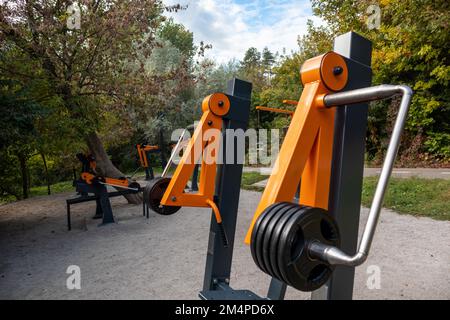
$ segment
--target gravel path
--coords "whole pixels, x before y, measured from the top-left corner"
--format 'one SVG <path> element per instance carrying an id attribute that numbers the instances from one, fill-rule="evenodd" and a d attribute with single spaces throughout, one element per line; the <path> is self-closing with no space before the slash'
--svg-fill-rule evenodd
<path id="1" fill-rule="evenodd" d="M 123 199 L 112 199 L 113 210 L 118 223 L 99 228 L 96 221 L 90 219 L 95 209 L 94 204 L 82 204 L 73 207 L 73 232 L 66 232 L 65 209 L 65 199 L 72 194 L 61 194 L 49 197 L 40 197 L 16 203 L 0 206 L 0 299 L 197 299 L 198 292 L 202 285 L 210 217 L 210 210 L 187 208 L 183 209 L 176 215 L 167 217 L 154 214 L 147 220 L 141 216 L 141 207 L 128 205 Z M 450 299 L 450 222 L 436 221 L 426 218 L 417 218 L 384 211 L 375 241 L 372 254 L 364 266 L 358 267 L 355 283 L 355 299 Z M 260 295 L 265 295 L 270 281 L 269 277 L 259 271 L 253 262 L 247 246 L 243 245 L 243 238 L 261 193 L 242 191 L 231 284 L 235 288 L 249 289 Z M 71 265 L 78 265 L 81 269 L 81 290 L 67 290 L 66 285 L 66 268 Z M 381 269 L 381 290 L 367 289 L 367 266 L 376 265 Z M 309 294 L 289 289 L 287 299 L 309 299 Z M 363 210 L 362 221 L 367 217 L 367 210 Z"/>

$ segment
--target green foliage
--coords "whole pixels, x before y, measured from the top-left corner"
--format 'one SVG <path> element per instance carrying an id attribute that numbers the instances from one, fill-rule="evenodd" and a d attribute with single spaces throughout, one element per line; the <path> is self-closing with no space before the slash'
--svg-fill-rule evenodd
<path id="1" fill-rule="evenodd" d="M 183 25 L 175 23 L 172 18 L 164 23 L 158 32 L 158 35 L 161 39 L 166 40 L 171 42 L 173 46 L 186 56 L 190 58 L 194 56 L 196 48 L 195 48 L 193 40 L 194 38 L 193 33 L 186 29 Z"/>
<path id="2" fill-rule="evenodd" d="M 257 128 L 272 128 L 272 120 L 286 118 L 286 116 L 280 116 L 266 112 L 257 112 L 256 106 L 280 107 L 284 99 L 298 99 L 301 89 L 298 72 L 300 65 L 295 57 L 292 58 L 272 53 L 266 46 L 261 53 L 257 48 L 249 48 L 240 62 L 233 60 L 225 64 L 217 66 L 212 62 L 210 69 L 204 74 L 206 81 L 204 86 L 200 85 L 200 91 L 206 94 L 217 91 L 225 91 L 227 81 L 235 77 L 252 82 L 253 87 L 252 96 L 252 105 L 250 119 L 250 127 Z M 279 120 L 274 123 L 278 126 Z"/>
<path id="3" fill-rule="evenodd" d="M 307 33 L 302 37 L 298 39 L 300 60 L 303 62 L 309 59 L 327 52 L 332 50 L 332 46 L 334 37 L 334 33 L 328 28 L 324 26 L 315 27 L 310 19 L 307 23 Z"/>
<path id="4" fill-rule="evenodd" d="M 276 61 L 276 57 L 266 46 L 263 50 L 262 55 L 262 59 L 261 63 L 263 68 L 266 72 L 270 72 L 272 68 L 272 67 Z"/>
<path id="5" fill-rule="evenodd" d="M 308 22 L 308 34 L 299 39 L 299 51 L 290 55 L 285 55 L 273 54 L 268 48 L 264 48 L 261 54 L 256 48 L 249 48 L 240 63 L 239 74 L 242 78 L 253 83 L 252 105 L 250 125 L 254 127 L 265 128 L 275 128 L 282 129 L 287 127 L 290 122 L 289 116 L 275 114 L 268 112 L 256 112 L 256 106 L 264 106 L 289 110 L 293 110 L 293 106 L 285 106 L 282 104 L 283 100 L 299 100 L 302 90 L 302 86 L 300 78 L 300 69 L 302 65 L 306 60 L 331 49 L 331 40 L 333 36 L 331 32 L 325 27 L 315 28 L 312 24 L 312 22 Z"/>
<path id="6" fill-rule="evenodd" d="M 36 95 L 36 87 L 34 82 L 28 83 L 22 83 L 0 77 L 0 118 L 2 122 L 2 126 L 0 126 L 0 151 L 1 155 L 5 164 L 2 170 L 6 170 L 0 176 L 0 196 L 11 195 L 20 198 L 24 198 L 28 197 L 30 181 L 26 162 L 34 151 L 37 132 L 34 124 L 37 119 L 45 115 L 45 110 L 43 106 L 32 97 Z"/>
<path id="7" fill-rule="evenodd" d="M 373 42 L 373 84 L 390 83 L 408 84 L 415 92 L 400 154 L 400 163 L 404 165 L 425 165 L 430 162 L 450 162 L 449 149 L 450 125 L 449 121 L 450 107 L 449 81 L 450 77 L 449 55 L 450 49 L 450 33 L 448 27 L 450 13 L 448 1 L 416 0 L 384 0 L 379 3 L 381 10 L 381 25 L 379 29 L 368 30 L 367 22 L 369 13 L 365 13 L 369 6 L 375 4 L 370 0 L 312 0 L 314 14 L 324 20 L 327 24 L 317 27 L 309 20 L 307 34 L 299 38 L 299 50 L 291 55 L 278 57 L 271 69 L 272 78 L 264 70 L 264 57 L 269 55 L 265 50 L 261 53 L 255 48 L 248 49 L 241 63 L 241 74 L 254 83 L 253 101 L 252 106 L 282 107 L 281 103 L 283 99 L 298 100 L 302 89 L 299 70 L 302 64 L 308 59 L 333 49 L 333 39 L 338 35 L 350 31 L 358 32 Z M 382 161 L 397 112 L 397 101 L 372 103 L 369 112 L 369 125 L 367 137 L 367 159 L 376 163 Z M 258 115 L 253 108 L 251 116 L 251 125 L 266 128 L 286 126 L 289 121 L 286 117 L 263 112 Z"/>
<path id="8" fill-rule="evenodd" d="M 4 149 L 0 149 L 0 164 L 1 162 L 0 171 L 0 202 L 4 199 L 20 199 L 24 196 L 22 195 L 21 182 L 21 173 L 17 164 L 17 157 L 12 154 L 7 149 L 3 148 Z"/>
<path id="9" fill-rule="evenodd" d="M 171 19 L 162 24 L 157 34 L 157 40 L 160 44 L 160 47 L 155 48 L 146 60 L 146 71 L 151 74 L 172 78 L 160 84 L 160 93 L 153 96 L 145 102 L 145 107 L 138 110 L 138 116 L 132 119 L 133 127 L 138 129 L 132 140 L 154 144 L 159 144 L 161 131 L 168 148 L 173 130 L 192 124 L 199 115 L 199 98 L 196 91 L 195 74 L 195 69 L 198 65 L 194 59 L 197 48 L 193 42 L 193 34 L 182 25 L 176 23 Z M 127 168 L 132 162 L 124 161 L 128 163 Z"/>
<path id="10" fill-rule="evenodd" d="M 260 66 L 261 60 L 261 54 L 258 50 L 257 48 L 252 47 L 247 50 L 241 63 L 241 67 L 245 72 L 250 73 L 257 70 Z"/>
<path id="11" fill-rule="evenodd" d="M 279 65 L 274 68 L 274 72 L 276 75 L 272 81 L 272 85 L 276 88 L 285 92 L 284 99 L 298 100 L 300 96 L 302 90 L 302 86 L 300 78 L 300 68 L 304 61 L 299 54 L 294 54 L 294 55 L 283 58 L 279 64 Z"/>
<path id="12" fill-rule="evenodd" d="M 329 36 L 329 44 L 334 36 L 350 31 L 358 32 L 374 42 L 373 60 L 374 84 L 387 83 L 398 83 L 410 85 L 415 92 L 408 121 L 404 147 L 400 153 L 405 157 L 420 163 L 429 151 L 438 159 L 449 160 L 446 138 L 450 132 L 449 118 L 450 110 L 450 93 L 449 88 L 450 68 L 449 64 L 450 36 L 448 25 L 450 18 L 450 6 L 447 0 L 383 0 L 379 3 L 381 10 L 381 25 L 379 29 L 369 30 L 366 23 L 368 17 L 365 10 L 374 2 L 370 0 L 312 0 L 314 13 L 327 23 L 327 28 L 310 26 L 309 35 L 313 31 L 324 31 Z M 371 131 L 368 138 L 369 146 L 373 156 L 380 153 L 385 147 L 386 127 L 390 127 L 390 123 L 395 113 L 370 109 Z M 315 44 L 302 42 L 307 47 L 315 47 Z M 373 134 L 382 135 L 377 137 Z"/>
<path id="13" fill-rule="evenodd" d="M 130 173 L 136 166 L 135 143 L 159 144 L 160 132 L 164 131 L 164 140 L 169 143 L 172 130 L 185 127 L 201 116 L 201 100 L 213 92 L 225 91 L 227 80 L 236 77 L 253 82 L 252 108 L 250 125 L 255 128 L 285 128 L 291 120 L 289 116 L 255 111 L 258 105 L 288 109 L 294 107 L 281 105 L 284 99 L 298 100 L 301 94 L 300 67 L 308 59 L 332 49 L 333 37 L 354 30 L 371 40 L 374 45 L 373 62 L 374 84 L 387 83 L 409 84 L 414 90 L 415 94 L 400 154 L 402 163 L 411 165 L 450 161 L 450 97 L 449 86 L 450 4 L 444 0 L 379 0 L 382 16 L 380 29 L 368 30 L 366 10 L 373 0 L 312 0 L 314 14 L 326 23 L 317 27 L 309 20 L 307 34 L 298 39 L 299 49 L 290 55 L 274 53 L 267 49 L 248 48 L 241 60 L 219 65 L 210 59 L 197 60 L 209 46 L 202 43 L 195 47 L 193 32 L 163 15 L 165 7 L 161 0 L 129 0 L 84 2 L 81 30 L 67 30 L 66 2 L 54 2 L 17 0 L 12 7 L 10 2 L 0 3 L 0 121 L 1 197 L 23 197 L 29 188 L 71 179 L 72 169 L 80 167 L 72 155 L 87 148 L 85 142 L 86 133 L 98 132 L 114 164 Z M 376 162 L 382 159 L 396 113 L 396 103 L 376 102 L 371 105 L 367 141 L 368 160 Z M 172 12 L 183 9 L 178 4 L 167 9 Z"/>
<path id="14" fill-rule="evenodd" d="M 448 133 L 438 133 L 430 132 L 428 135 L 429 139 L 425 142 L 425 145 L 430 153 L 438 156 L 445 159 L 449 159 L 450 157 L 450 134 Z"/>
<path id="15" fill-rule="evenodd" d="M 227 88 L 227 82 L 234 77 L 242 78 L 246 77 L 242 72 L 240 63 L 235 60 L 231 60 L 225 64 L 216 65 L 214 61 L 206 60 L 205 63 L 209 66 L 204 72 L 203 77 L 203 81 L 199 82 L 196 87 L 197 96 L 202 98 L 208 95 L 212 92 L 225 92 Z"/>
<path id="16" fill-rule="evenodd" d="M 24 83 L 6 78 L 0 77 L 0 119 L 2 119 L 2 126 L 0 126 L 0 147 L 11 145 L 13 141 L 17 144 L 21 142 L 24 143 L 27 138 L 36 134 L 34 123 L 37 119 L 46 115 L 46 111 L 43 105 L 35 97 L 41 93 L 36 91 L 40 84 L 37 80 L 30 83 Z"/>
<path id="17" fill-rule="evenodd" d="M 165 122 L 176 126 L 171 114 L 180 115 L 186 106 L 181 103 L 193 98 L 193 58 L 197 49 L 193 43 L 193 34 L 183 26 L 166 19 L 162 14 L 166 10 L 173 12 L 184 9 L 179 5 L 166 6 L 160 1 L 131 0 L 83 2 L 81 28 L 69 30 L 67 26 L 67 2 L 26 1 L 18 0 L 13 4 L 9 1 L 0 3 L 0 119 L 3 125 L 0 129 L 0 154 L 11 164 L 6 167 L 13 177 L 1 175 L 0 183 L 5 185 L 1 195 L 11 194 L 18 198 L 22 197 L 31 186 L 57 182 L 71 177 L 73 167 L 80 167 L 74 158 L 75 153 L 86 150 L 86 136 L 97 131 L 102 137 L 106 148 L 125 143 L 132 146 L 143 139 L 142 125 L 168 110 Z M 124 160 L 118 162 L 128 168 L 131 163 Z M 23 192 L 17 192 L 22 184 Z M 43 167 L 46 159 L 47 170 Z M 120 153 L 124 158 L 128 153 Z"/>
<path id="18" fill-rule="evenodd" d="M 299 38 L 299 50 L 291 55 L 277 57 L 271 69 L 272 78 L 264 70 L 264 56 L 270 57 L 265 49 L 262 54 L 255 48 L 248 49 L 241 63 L 241 75 L 254 83 L 252 106 L 262 105 L 272 107 L 280 107 L 283 99 L 298 100 L 302 89 L 299 70 L 302 64 L 308 59 L 333 49 L 333 40 L 337 35 L 350 31 L 358 32 L 372 41 L 374 45 L 373 64 L 374 84 L 389 83 L 407 84 L 413 88 L 415 93 L 400 154 L 401 163 L 407 165 L 425 164 L 430 161 L 450 161 L 448 145 L 450 104 L 449 80 L 450 76 L 449 55 L 450 33 L 448 27 L 450 16 L 448 1 L 386 0 L 380 2 L 382 17 L 380 29 L 368 30 L 366 9 L 374 2 L 370 0 L 312 0 L 314 14 L 324 20 L 327 24 L 317 27 L 309 20 L 307 34 Z M 368 159 L 378 163 L 383 157 L 396 114 L 397 102 L 374 102 L 369 110 L 369 128 L 367 138 Z M 286 126 L 286 117 L 261 112 L 259 118 L 256 112 L 252 110 L 251 125 L 265 128 Z"/>
<path id="19" fill-rule="evenodd" d="M 240 73 L 244 76 L 244 80 L 250 81 L 253 85 L 253 89 L 257 91 L 261 90 L 266 84 L 265 80 L 265 74 L 264 76 L 265 71 L 262 62 L 261 52 L 259 52 L 257 48 L 252 47 L 247 50 L 242 61 L 240 63 Z"/>

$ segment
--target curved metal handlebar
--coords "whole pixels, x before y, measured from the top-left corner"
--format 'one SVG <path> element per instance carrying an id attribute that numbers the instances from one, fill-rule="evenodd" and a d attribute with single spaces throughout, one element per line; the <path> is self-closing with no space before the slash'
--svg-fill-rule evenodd
<path id="1" fill-rule="evenodd" d="M 333 265 L 337 265 L 358 266 L 365 262 L 369 253 L 378 221 L 385 193 L 398 151 L 402 134 L 407 118 L 413 92 L 408 86 L 396 85 L 381 85 L 378 86 L 331 94 L 324 97 L 324 103 L 326 107 L 333 107 L 385 99 L 401 94 L 402 98 L 398 115 L 395 124 L 385 159 L 370 210 L 368 219 L 356 254 L 351 256 L 335 247 L 316 242 L 311 243 L 308 248 L 311 256 L 327 262 Z"/>
<path id="2" fill-rule="evenodd" d="M 166 177 L 174 160 L 175 156 L 179 153 L 182 143 L 185 139 L 186 133 L 190 131 L 195 129 L 195 124 L 191 124 L 193 125 L 190 125 L 184 129 L 171 153 L 169 160 L 168 160 L 166 165 L 161 176 L 162 177 Z"/>

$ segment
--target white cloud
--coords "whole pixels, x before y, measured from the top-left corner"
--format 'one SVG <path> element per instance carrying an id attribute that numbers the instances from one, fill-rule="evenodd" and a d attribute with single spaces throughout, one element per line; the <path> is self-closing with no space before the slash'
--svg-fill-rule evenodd
<path id="1" fill-rule="evenodd" d="M 266 46 L 272 51 L 281 53 L 284 48 L 288 51 L 298 49 L 297 37 L 306 33 L 307 19 L 318 21 L 312 14 L 309 0 L 291 0 L 287 1 L 263 0 L 240 1 L 236 0 L 166 0 L 166 4 L 180 3 L 189 5 L 187 10 L 172 14 L 175 20 L 183 24 L 194 33 L 196 43 L 203 41 L 212 45 L 213 49 L 207 55 L 220 62 L 225 62 L 233 58 L 242 59 L 245 52 L 249 47 L 255 47 L 261 50 Z"/>

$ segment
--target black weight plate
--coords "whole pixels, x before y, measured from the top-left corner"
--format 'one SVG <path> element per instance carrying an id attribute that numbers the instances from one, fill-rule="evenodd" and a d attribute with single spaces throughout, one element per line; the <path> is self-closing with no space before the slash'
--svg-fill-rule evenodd
<path id="1" fill-rule="evenodd" d="M 299 271 L 294 264 L 294 261 L 302 257 L 306 265 L 310 264 L 306 250 L 307 240 L 303 232 L 302 223 L 307 225 L 309 221 L 305 221 L 305 211 L 309 208 L 298 206 L 298 210 L 288 221 L 280 234 L 278 253 L 278 262 L 281 274 L 286 283 L 299 290 L 303 291 L 307 291 L 308 285 L 308 270 L 304 270 L 307 274 L 299 272 Z"/>
<path id="2" fill-rule="evenodd" d="M 256 252 L 256 239 L 258 231 L 262 221 L 263 221 L 265 217 L 270 211 L 266 209 L 262 213 L 256 220 L 252 231 L 250 244 L 251 254 L 253 259 L 255 263 L 261 270 L 265 272 L 265 270 L 262 270 L 261 266 L 259 264 Z"/>
<path id="3" fill-rule="evenodd" d="M 264 221 L 262 221 L 261 225 L 258 231 L 257 238 L 256 246 L 257 258 L 259 259 L 260 263 L 269 275 L 273 277 L 273 273 L 270 267 L 270 263 L 266 265 L 266 260 L 268 260 L 268 257 L 265 257 L 264 244 L 266 240 L 266 236 L 269 235 L 270 240 L 270 233 L 268 233 L 268 228 L 270 224 L 274 221 L 278 220 L 279 216 L 289 209 L 291 204 L 287 202 L 282 202 L 284 203 L 279 203 L 271 209 L 272 213 L 269 217 L 269 214 Z"/>
<path id="4" fill-rule="evenodd" d="M 255 262 L 258 266 L 263 272 L 268 273 L 263 262 L 261 246 L 259 242 L 261 238 L 261 233 L 263 234 L 268 221 L 272 218 L 274 214 L 284 207 L 284 204 L 277 203 L 272 205 L 265 209 L 258 219 L 253 230 L 252 235 L 251 247 L 252 249 L 252 255 Z"/>
<path id="5" fill-rule="evenodd" d="M 336 246 L 340 246 L 339 235 L 339 231 L 333 217 L 329 215 L 327 211 L 319 208 L 313 208 L 309 207 L 304 213 L 305 216 L 303 221 L 302 226 L 304 237 L 310 241 L 315 240 L 325 244 Z"/>
<path id="6" fill-rule="evenodd" d="M 295 214 L 298 209 L 294 204 L 290 209 L 278 222 L 274 230 L 273 229 L 272 237 L 270 245 L 270 260 L 272 269 L 277 279 L 281 281 L 286 282 L 281 273 L 280 268 L 278 264 L 278 249 L 279 239 L 281 235 L 282 231 L 284 227 L 291 217 Z"/>
<path id="7" fill-rule="evenodd" d="M 262 256 L 262 243 L 261 239 L 263 239 L 264 232 L 267 224 L 276 213 L 287 205 L 287 203 L 276 203 L 266 208 L 263 212 L 258 218 L 253 229 L 252 234 L 251 245 L 252 255 L 255 262 L 258 266 L 263 272 L 268 273 L 267 269 L 265 267 L 264 262 Z"/>
<path id="8" fill-rule="evenodd" d="M 170 178 L 160 178 L 162 177 L 151 180 L 149 183 L 144 189 L 143 196 L 144 200 L 149 207 L 155 212 L 162 215 L 171 215 L 179 211 L 181 207 L 177 206 L 162 206 L 160 203 L 167 188 L 170 182 Z"/>
<path id="9" fill-rule="evenodd" d="M 331 216 L 324 210 L 310 208 L 305 214 L 305 216 L 312 216 L 310 224 L 303 224 L 303 233 L 308 240 L 308 244 L 312 241 L 316 241 L 337 247 L 340 245 L 338 228 L 332 216 Z M 326 262 L 316 260 L 312 263 L 308 253 L 309 263 L 304 262 L 303 257 L 299 257 L 294 261 L 294 265 L 301 274 L 307 275 L 307 291 L 312 291 L 317 289 L 324 285 L 330 278 L 335 267 Z"/>
<path id="10" fill-rule="evenodd" d="M 262 220 L 264 219 L 267 212 L 264 212 L 265 214 L 260 215 L 255 223 L 252 233 L 250 245 L 251 253 L 253 259 L 256 265 L 264 272 L 267 272 L 263 268 L 259 263 L 259 255 L 257 255 L 256 250 L 256 240 L 257 232 L 261 223 Z"/>
<path id="11" fill-rule="evenodd" d="M 281 210 L 279 210 L 273 218 L 268 223 L 264 234 L 262 239 L 262 255 L 264 264 L 267 270 L 271 276 L 277 278 L 281 280 L 276 274 L 272 267 L 271 258 L 271 243 L 275 237 L 273 231 L 283 217 L 294 208 L 296 204 L 288 203 L 288 205 Z"/>
<path id="12" fill-rule="evenodd" d="M 279 269 L 283 279 L 288 285 L 293 285 L 289 282 L 288 273 L 288 267 L 290 262 L 291 264 L 290 253 L 286 258 L 285 248 L 289 245 L 285 242 L 287 242 L 287 238 L 291 229 L 292 229 L 301 213 L 302 207 L 299 205 L 296 212 L 289 218 L 282 230 L 279 234 L 278 248 L 277 252 L 279 257 L 277 257 Z"/>
<path id="13" fill-rule="evenodd" d="M 265 209 L 257 219 L 255 222 L 252 232 L 250 245 L 251 253 L 253 259 L 256 264 L 261 268 L 259 265 L 256 253 L 256 237 L 260 226 L 262 221 L 264 220 L 266 215 L 270 212 L 269 208 Z"/>
<path id="14" fill-rule="evenodd" d="M 150 194 L 151 194 L 153 189 L 155 186 L 156 185 L 161 182 L 163 178 L 156 178 L 151 180 L 150 180 L 143 190 L 143 199 L 146 204 L 150 207 Z"/>
<path id="15" fill-rule="evenodd" d="M 339 233 L 336 224 L 331 216 L 323 209 L 299 206 L 298 211 L 289 219 L 280 235 L 278 249 L 278 262 L 281 274 L 288 284 L 301 291 L 312 291 L 317 289 L 327 282 L 334 268 L 325 262 L 311 259 L 307 251 L 308 244 L 312 241 L 318 241 L 339 247 Z"/>
<path id="16" fill-rule="evenodd" d="M 158 183 L 162 178 L 156 178 L 151 180 L 147 183 L 147 184 L 143 189 L 143 200 L 150 208 L 149 201 L 149 196 L 154 185 Z"/>

